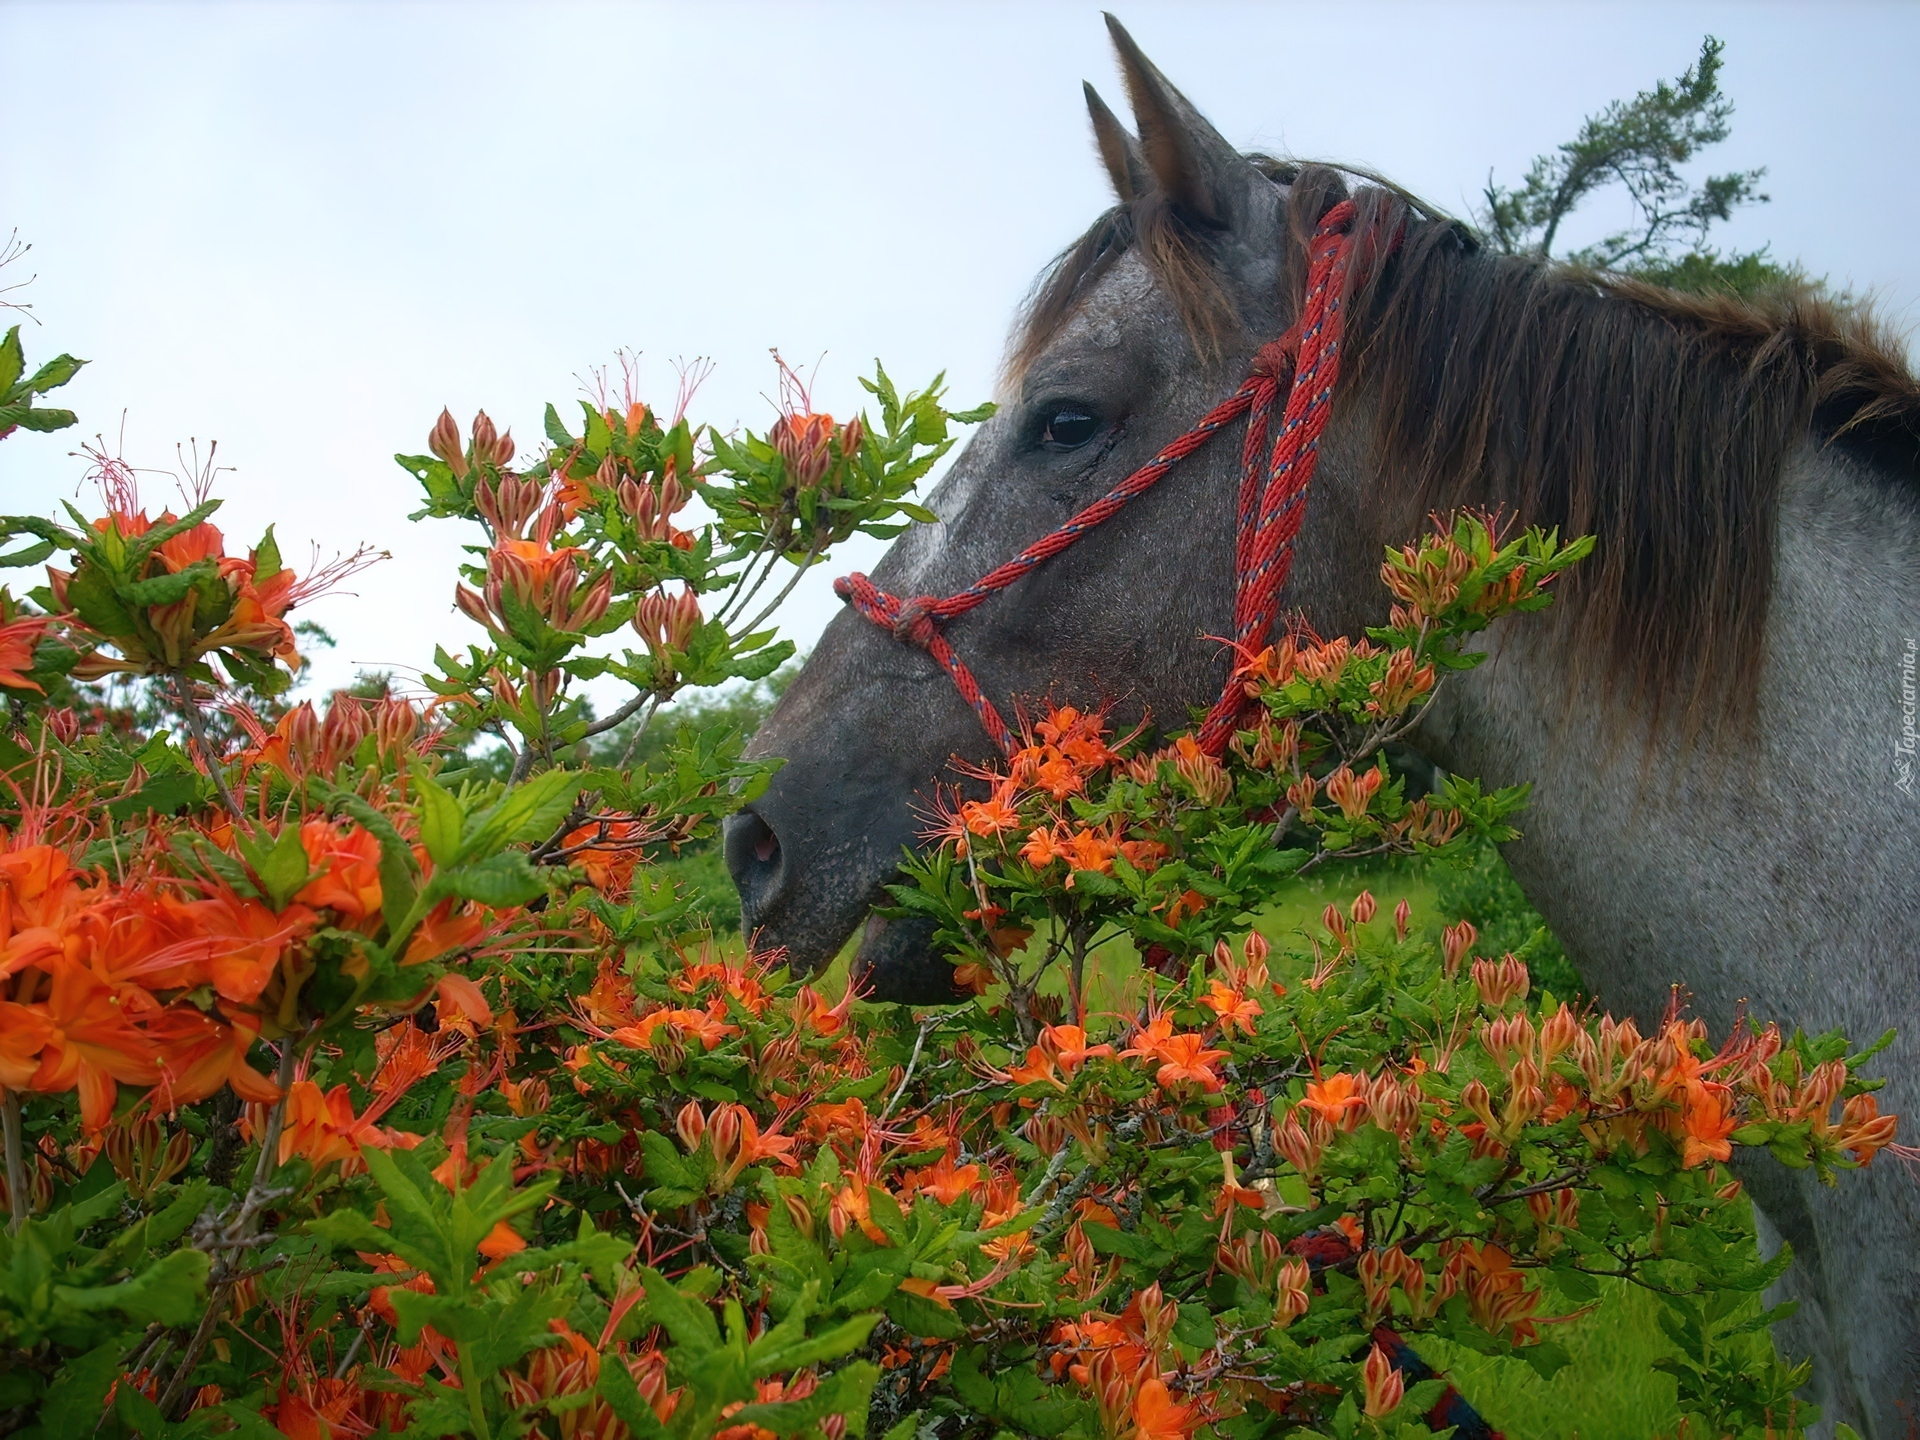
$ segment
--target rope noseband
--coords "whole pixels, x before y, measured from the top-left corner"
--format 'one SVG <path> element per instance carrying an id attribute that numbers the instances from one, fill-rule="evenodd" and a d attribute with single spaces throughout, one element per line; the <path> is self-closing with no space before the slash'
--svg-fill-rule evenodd
<path id="1" fill-rule="evenodd" d="M 1234 642 L 1242 654 L 1256 654 L 1272 632 L 1317 459 L 1317 441 L 1326 424 L 1339 371 L 1344 284 L 1354 239 L 1348 232 L 1357 207 L 1346 199 L 1324 216 L 1311 242 L 1307 291 L 1298 322 L 1280 339 L 1262 347 L 1241 387 L 1155 456 L 1069 520 L 972 585 L 944 599 L 926 595 L 903 599 L 880 590 L 858 571 L 833 582 L 836 593 L 866 619 L 891 632 L 895 639 L 924 649 L 946 670 L 997 746 L 1009 757 L 1019 748 L 1016 738 L 940 629 L 1061 552 L 1158 482 L 1170 469 L 1244 414 L 1248 421 L 1242 453 L 1237 515 Z M 1224 752 L 1245 700 L 1243 688 L 1231 678 L 1201 727 L 1197 743 L 1212 756 Z M 1292 378 L 1281 424 L 1269 452 L 1262 457 L 1281 373 L 1291 364 Z"/>

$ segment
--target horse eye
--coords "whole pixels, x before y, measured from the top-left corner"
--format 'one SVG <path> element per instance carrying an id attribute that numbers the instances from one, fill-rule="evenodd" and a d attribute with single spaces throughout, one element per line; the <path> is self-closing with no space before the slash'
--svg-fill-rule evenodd
<path id="1" fill-rule="evenodd" d="M 1065 407 L 1056 412 L 1047 425 L 1043 440 L 1049 445 L 1062 449 L 1078 448 L 1092 439 L 1098 428 L 1096 417 L 1077 408 Z"/>

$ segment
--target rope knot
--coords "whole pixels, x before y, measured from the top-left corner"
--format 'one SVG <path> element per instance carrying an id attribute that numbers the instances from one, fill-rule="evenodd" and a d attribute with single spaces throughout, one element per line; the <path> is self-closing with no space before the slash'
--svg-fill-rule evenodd
<path id="1" fill-rule="evenodd" d="M 921 595 L 909 598 L 901 603 L 891 625 L 891 632 L 896 639 L 923 649 L 928 648 L 937 633 L 932 607 L 938 603 L 937 596 Z"/>
<path id="2" fill-rule="evenodd" d="M 1287 338 L 1283 338 L 1263 345 L 1256 354 L 1251 368 L 1254 374 L 1276 378 L 1287 371 L 1292 363 L 1293 353 L 1297 345 L 1297 336 L 1290 344 Z"/>

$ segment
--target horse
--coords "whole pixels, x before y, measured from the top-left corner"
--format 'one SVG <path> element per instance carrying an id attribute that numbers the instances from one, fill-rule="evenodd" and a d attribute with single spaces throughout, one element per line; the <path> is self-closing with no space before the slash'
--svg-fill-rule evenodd
<path id="1" fill-rule="evenodd" d="M 1224 396 L 1299 312 L 1314 225 L 1339 201 L 1396 243 L 1348 277 L 1344 366 L 1282 602 L 1324 636 L 1380 624 L 1382 548 L 1414 538 L 1433 512 L 1469 505 L 1598 541 L 1548 610 L 1491 629 L 1484 664 L 1441 685 L 1413 739 L 1432 764 L 1497 785 L 1532 781 L 1531 804 L 1505 858 L 1600 1002 L 1649 1025 L 1685 986 L 1694 1012 L 1725 1028 L 1743 1013 L 1865 1041 L 1894 1026 L 1883 1109 L 1920 1112 L 1915 960 L 1920 954 L 1920 817 L 1909 748 L 1914 638 L 1920 631 L 1920 388 L 1896 344 L 1860 309 L 1801 291 L 1756 300 L 1686 294 L 1481 247 L 1470 229 L 1375 176 L 1237 152 L 1109 18 L 1137 134 L 1086 87 L 1094 137 L 1117 200 L 1038 280 L 1010 344 L 1001 403 L 930 495 L 935 520 L 899 537 L 872 580 L 900 597 L 954 593 L 1129 475 Z M 994 754 L 977 718 L 926 652 L 843 611 L 750 744 L 785 763 L 764 793 L 727 822 L 724 844 L 748 930 L 802 974 L 829 961 L 864 923 L 853 973 L 875 999 L 930 1004 L 955 997 L 925 928 L 872 916 L 947 764 Z M 1047 697 L 1177 724 L 1222 690 L 1233 601 L 1238 441 L 1206 446 L 1072 548 L 942 630 L 990 697 Z M 1920 1384 L 1920 1185 L 1887 1160 L 1832 1187 L 1770 1162 L 1743 1168 L 1764 1248 L 1791 1243 L 1795 1260 L 1775 1294 L 1800 1303 L 1776 1334 L 1786 1352 L 1815 1358 L 1814 1402 L 1870 1437 L 1908 1433 Z"/>

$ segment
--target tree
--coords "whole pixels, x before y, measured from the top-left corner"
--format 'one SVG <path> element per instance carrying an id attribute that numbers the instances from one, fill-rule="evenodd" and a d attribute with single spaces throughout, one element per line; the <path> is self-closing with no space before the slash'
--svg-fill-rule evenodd
<path id="1" fill-rule="evenodd" d="M 1488 243 L 1504 253 L 1562 259 L 1577 265 L 1617 271 L 1684 290 L 1730 289 L 1740 294 L 1804 279 L 1799 269 L 1769 261 L 1765 249 L 1723 255 L 1705 243 L 1712 228 L 1741 207 L 1770 200 L 1759 188 L 1765 168 L 1709 176 L 1697 185 L 1680 172 L 1703 151 L 1728 139 L 1733 106 L 1718 86 L 1724 43 L 1707 35 L 1697 60 L 1674 81 L 1663 81 L 1586 119 L 1574 139 L 1533 160 L 1523 184 L 1510 189 L 1489 178 L 1479 219 Z M 1565 220 L 1587 200 L 1616 186 L 1624 189 L 1636 215 L 1632 224 L 1585 247 L 1554 255 Z"/>

